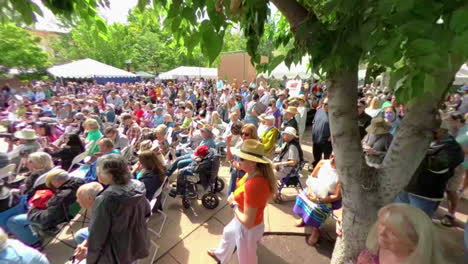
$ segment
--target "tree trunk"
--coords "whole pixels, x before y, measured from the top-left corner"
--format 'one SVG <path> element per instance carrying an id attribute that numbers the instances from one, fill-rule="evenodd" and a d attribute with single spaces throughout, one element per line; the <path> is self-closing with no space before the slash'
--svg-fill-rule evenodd
<path id="1" fill-rule="evenodd" d="M 370 225 L 375 222 L 376 213 L 379 203 L 375 200 L 377 199 L 376 170 L 366 166 L 362 150 L 357 122 L 357 96 L 358 64 L 357 61 L 345 71 L 330 73 L 330 86 L 328 91 L 330 128 L 332 134 L 333 148 L 342 188 L 343 214 L 343 237 L 337 240 L 331 263 L 345 263 L 353 260 L 365 246 L 365 242 Z"/>
<path id="2" fill-rule="evenodd" d="M 437 90 L 427 91 L 423 96 L 416 97 L 408 103 L 405 117 L 400 124 L 396 136 L 393 140 L 392 144 L 382 164 L 382 169 L 379 174 L 379 200 L 382 206 L 387 204 L 393 202 L 395 198 L 406 186 L 423 159 L 428 148 L 429 143 L 432 139 L 432 130 L 438 126 L 441 122 L 436 122 L 436 116 L 441 101 L 452 84 L 454 76 L 463 63 L 461 59 L 452 56 L 451 61 L 447 68 L 442 68 L 435 76 Z"/>

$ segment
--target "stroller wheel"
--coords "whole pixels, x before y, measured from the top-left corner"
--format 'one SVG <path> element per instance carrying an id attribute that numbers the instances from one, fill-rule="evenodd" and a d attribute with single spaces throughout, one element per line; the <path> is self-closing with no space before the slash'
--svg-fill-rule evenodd
<path id="1" fill-rule="evenodd" d="M 215 209 L 219 204 L 219 199 L 217 196 L 212 193 L 206 193 L 202 198 L 202 204 L 205 208 L 210 209 Z"/>
<path id="2" fill-rule="evenodd" d="M 190 207 L 191 205 L 189 199 L 185 198 L 182 199 L 182 204 L 185 209 L 191 208 Z"/>
<path id="3" fill-rule="evenodd" d="M 218 177 L 217 179 L 216 179 L 214 192 L 216 193 L 220 192 L 224 189 L 225 185 L 225 184 L 224 180 Z"/>

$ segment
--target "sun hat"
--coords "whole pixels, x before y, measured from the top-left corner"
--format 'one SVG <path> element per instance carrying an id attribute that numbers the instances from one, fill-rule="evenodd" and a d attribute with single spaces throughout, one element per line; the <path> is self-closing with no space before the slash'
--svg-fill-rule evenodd
<path id="1" fill-rule="evenodd" d="M 205 157 L 209 152 L 209 147 L 205 145 L 201 145 L 197 147 L 194 152 L 194 155 L 198 157 Z"/>
<path id="2" fill-rule="evenodd" d="M 258 117 L 259 120 L 261 121 L 265 121 L 266 114 L 264 114 L 266 113 L 262 114 L 259 116 Z"/>
<path id="3" fill-rule="evenodd" d="M 275 117 L 272 115 L 268 115 L 264 117 L 264 120 L 267 121 L 275 121 Z"/>
<path id="4" fill-rule="evenodd" d="M 382 118 L 376 118 L 372 119 L 371 123 L 366 129 L 367 132 L 371 134 L 378 135 L 389 133 L 391 126 Z"/>
<path id="5" fill-rule="evenodd" d="M 298 137 L 296 129 L 293 127 L 286 127 L 284 131 L 283 132 L 283 133 L 291 135 L 297 138 Z"/>
<path id="6" fill-rule="evenodd" d="M 292 106 L 288 106 L 288 107 L 285 112 L 288 112 L 294 114 L 298 114 L 298 112 L 297 107 Z"/>
<path id="7" fill-rule="evenodd" d="M 240 149 L 234 149 L 233 152 L 234 155 L 242 159 L 249 160 L 254 162 L 267 164 L 272 162 L 264 156 L 265 156 L 264 146 L 257 140 L 252 139 L 248 139 L 243 142 L 243 143 Z"/>
<path id="8" fill-rule="evenodd" d="M 297 100 L 301 100 L 305 102 L 306 101 L 305 96 L 304 94 L 301 94 L 295 98 L 299 99 Z"/>
<path id="9" fill-rule="evenodd" d="M 280 95 L 286 96 L 286 93 L 284 91 L 280 91 L 282 92 L 279 92 L 278 96 L 282 96 Z"/>
<path id="10" fill-rule="evenodd" d="M 23 130 L 15 132 L 14 135 L 15 138 L 27 140 L 33 140 L 37 139 L 37 134 L 36 136 L 35 130 L 31 129 L 23 129 Z"/>

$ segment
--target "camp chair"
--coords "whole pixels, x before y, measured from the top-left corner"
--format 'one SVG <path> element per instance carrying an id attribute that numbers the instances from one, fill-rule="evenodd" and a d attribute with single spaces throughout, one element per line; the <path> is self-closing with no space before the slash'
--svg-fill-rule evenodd
<path id="1" fill-rule="evenodd" d="M 279 180 L 279 185 L 277 191 L 277 196 L 280 197 L 282 189 L 286 187 L 293 187 L 297 189 L 298 187 L 302 190 L 303 189 L 302 185 L 300 181 L 300 172 L 305 164 L 305 161 L 302 161 L 293 168 L 288 175 L 287 175 L 283 178 Z"/>
<path id="2" fill-rule="evenodd" d="M 68 226 L 72 234 L 73 240 L 74 241 L 75 234 L 71 226 L 71 220 L 78 214 L 81 209 L 78 203 L 76 202 L 72 204 L 66 209 L 65 205 L 62 206 L 65 214 L 66 221 L 58 225 L 56 229 L 50 230 L 43 230 L 37 225 L 33 224 L 32 226 L 39 235 L 40 237 L 47 238 L 51 238 L 43 244 L 43 248 L 44 248 L 55 240 L 56 240 L 73 249 L 77 247 L 64 240 L 59 237 L 63 230 Z"/>
<path id="3" fill-rule="evenodd" d="M 86 158 L 87 154 L 86 150 L 85 152 L 81 153 L 74 157 L 70 166 L 68 169 L 68 172 L 70 172 L 75 165 L 80 163 L 81 162 Z"/>

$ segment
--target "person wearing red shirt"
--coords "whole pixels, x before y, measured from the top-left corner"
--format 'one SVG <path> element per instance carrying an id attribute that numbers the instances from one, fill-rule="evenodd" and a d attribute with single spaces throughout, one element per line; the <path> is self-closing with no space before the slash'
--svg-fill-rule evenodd
<path id="1" fill-rule="evenodd" d="M 237 183 L 237 189 L 228 197 L 228 201 L 234 210 L 234 219 L 224 228 L 222 240 L 217 248 L 208 250 L 208 254 L 219 263 L 228 263 L 236 247 L 238 258 L 240 264 L 252 264 L 257 263 L 257 256 L 256 251 L 258 243 L 262 237 L 264 232 L 264 225 L 263 221 L 264 211 L 268 201 L 273 195 L 276 189 L 276 180 L 271 163 L 265 156 L 263 145 L 257 140 L 250 139 L 245 140 L 241 148 L 233 153 L 240 159 L 240 166 L 246 173 Z"/>
<path id="2" fill-rule="evenodd" d="M 141 109 L 141 105 L 140 103 L 136 103 L 133 107 L 133 116 L 135 117 L 135 121 L 136 121 L 139 126 L 140 124 L 141 118 L 143 117 L 144 113 L 145 112 Z"/>

